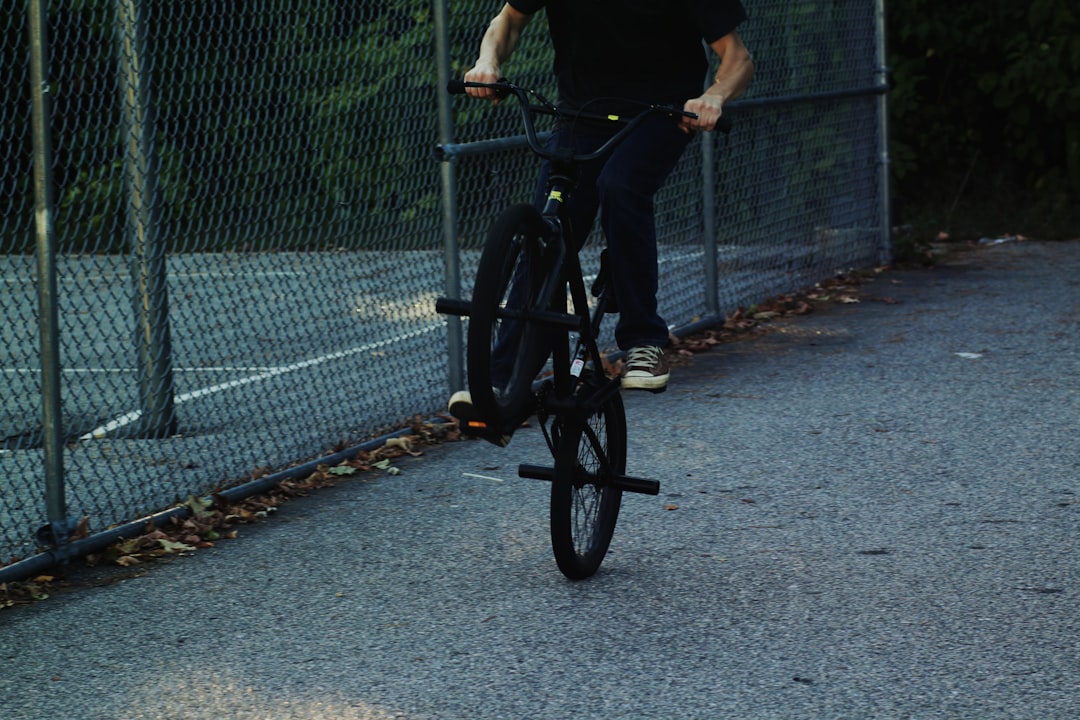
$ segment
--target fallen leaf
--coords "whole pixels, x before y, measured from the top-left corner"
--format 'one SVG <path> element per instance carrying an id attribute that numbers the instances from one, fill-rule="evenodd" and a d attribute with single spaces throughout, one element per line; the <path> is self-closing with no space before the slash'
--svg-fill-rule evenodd
<path id="1" fill-rule="evenodd" d="M 141 545 L 140 538 L 131 538 L 133 539 L 124 540 L 117 544 L 116 548 L 119 553 L 125 555 L 132 554 L 138 551 Z"/>
<path id="2" fill-rule="evenodd" d="M 174 553 L 194 551 L 196 548 L 182 542 L 178 542 L 165 539 L 160 539 L 159 542 L 162 549 L 167 553 Z"/>
<path id="3" fill-rule="evenodd" d="M 212 500 L 208 498 L 197 498 L 192 495 L 185 504 L 196 518 L 203 519 L 209 518 L 212 514 L 211 510 L 212 504 Z"/>
<path id="4" fill-rule="evenodd" d="M 411 452 L 412 448 L 412 444 L 408 437 L 393 437 L 386 440 L 384 447 L 391 448 L 398 448 L 406 452 Z"/>
<path id="5" fill-rule="evenodd" d="M 84 539 L 90 536 L 89 525 L 90 520 L 89 516 L 83 516 L 78 522 L 75 529 L 72 534 L 70 539 L 74 540 Z"/>

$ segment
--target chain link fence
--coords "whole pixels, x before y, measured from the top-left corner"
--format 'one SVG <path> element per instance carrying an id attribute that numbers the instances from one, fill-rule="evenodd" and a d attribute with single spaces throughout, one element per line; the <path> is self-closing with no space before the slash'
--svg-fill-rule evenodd
<path id="1" fill-rule="evenodd" d="M 531 199 L 537 163 L 524 149 L 504 149 L 437 164 L 433 151 L 440 138 L 438 75 L 462 75 L 499 3 L 405 1 L 279 0 L 263 3 L 143 0 L 32 1 L 0 18 L 0 66 L 6 79 L 0 98 L 0 328 L 0 561 L 10 575 L 63 555 L 71 528 L 85 517 L 95 538 L 183 500 L 364 442 L 401 426 L 409 416 L 437 414 L 462 373 L 454 323 L 434 314 L 437 295 L 468 295 L 486 226 L 504 205 Z M 773 0 L 754 4 L 742 33 L 758 68 L 750 94 L 731 108 L 736 127 L 730 136 L 697 139 L 660 196 L 662 314 L 677 328 L 714 320 L 737 307 L 819 281 L 841 268 L 878 263 L 886 252 L 880 8 L 869 3 Z M 451 103 L 441 140 L 464 144 L 519 133 L 517 113 L 458 98 Z M 537 18 L 506 72 L 517 82 L 553 92 L 544 22 Z M 601 242 L 592 242 L 585 263 L 594 268 Z"/>

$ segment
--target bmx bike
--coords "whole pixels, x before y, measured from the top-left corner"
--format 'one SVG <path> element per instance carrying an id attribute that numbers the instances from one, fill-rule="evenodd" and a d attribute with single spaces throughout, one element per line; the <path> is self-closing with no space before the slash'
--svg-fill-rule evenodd
<path id="1" fill-rule="evenodd" d="M 627 429 L 619 377 L 606 377 L 597 340 L 604 314 L 614 311 L 603 251 L 598 275 L 589 288 L 595 302 L 590 306 L 577 245 L 573 241 L 565 208 L 576 187 L 578 165 L 604 156 L 651 115 L 662 114 L 675 119 L 695 116 L 673 106 L 644 104 L 631 118 L 563 110 L 533 91 L 506 81 L 491 84 L 450 81 L 447 92 L 462 95 L 467 87 L 493 88 L 500 97 L 513 96 L 520 111 L 528 147 L 551 165 L 544 207 L 517 203 L 501 213 L 488 233 L 478 267 L 471 300 L 438 298 L 437 312 L 468 317 L 466 362 L 471 399 L 478 418 L 463 424 L 462 431 L 504 446 L 517 428 L 535 412 L 554 462 L 552 466 L 520 464 L 518 476 L 551 481 L 550 530 L 553 553 L 560 571 L 570 579 L 584 579 L 596 573 L 609 548 L 624 492 L 658 495 L 659 481 L 626 475 Z M 587 122 L 616 128 L 597 149 L 583 154 L 542 144 L 534 121 L 537 115 L 549 115 L 565 122 Z M 542 380 L 536 380 L 550 356 L 551 368 Z"/>

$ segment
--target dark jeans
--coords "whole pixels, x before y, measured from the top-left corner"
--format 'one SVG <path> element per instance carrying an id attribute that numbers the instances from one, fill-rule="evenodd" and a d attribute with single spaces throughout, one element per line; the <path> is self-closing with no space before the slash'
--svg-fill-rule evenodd
<path id="1" fill-rule="evenodd" d="M 570 241 L 581 247 L 590 233 L 598 212 L 608 248 L 607 258 L 610 284 L 619 312 L 615 333 L 617 344 L 623 350 L 642 345 L 665 346 L 668 341 L 668 327 L 657 311 L 658 271 L 657 243 L 654 212 L 654 196 L 677 163 L 690 139 L 670 118 L 654 115 L 642 123 L 607 156 L 578 166 L 578 185 L 566 208 L 572 230 Z M 510 368 L 516 349 L 519 329 L 516 322 L 503 322 L 493 355 L 493 383 L 500 388 L 509 378 Z M 557 131 L 548 144 L 572 148 L 575 153 L 586 153 L 602 145 L 610 135 L 594 130 L 567 127 Z M 542 207 L 547 194 L 551 163 L 545 160 L 540 174 L 535 199 L 537 206 Z M 512 307 L 520 303 L 520 284 L 516 280 L 526 271 L 519 265 L 507 304 Z"/>
<path id="2" fill-rule="evenodd" d="M 617 344 L 623 350 L 642 345 L 665 346 L 668 341 L 668 327 L 657 310 L 658 272 L 657 244 L 653 198 L 680 158 L 690 139 L 670 118 L 653 115 L 642 123 L 605 158 L 579 166 L 579 184 L 567 207 L 575 241 L 580 249 L 591 230 L 598 211 L 608 250 L 609 282 L 620 314 L 615 331 Z M 605 134 L 568 128 L 557 131 L 550 141 L 583 153 L 595 149 L 608 138 Z M 536 202 L 541 207 L 546 193 L 550 163 L 544 162 L 538 183 Z"/>

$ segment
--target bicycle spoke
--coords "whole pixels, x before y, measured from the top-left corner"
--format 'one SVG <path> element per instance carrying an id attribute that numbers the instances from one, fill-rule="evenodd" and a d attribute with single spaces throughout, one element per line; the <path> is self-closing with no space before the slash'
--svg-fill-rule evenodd
<path id="1" fill-rule="evenodd" d="M 551 526 L 553 549 L 560 570 L 571 579 L 579 579 L 593 575 L 605 556 L 613 533 L 619 510 L 622 492 L 612 482 L 613 475 L 622 473 L 625 467 L 625 416 L 620 395 L 616 393 L 607 398 L 597 411 L 585 418 L 582 424 L 572 421 L 560 426 L 551 502 Z"/>
<path id="2" fill-rule="evenodd" d="M 539 255 L 540 243 L 549 230 L 538 211 L 530 205 L 511 206 L 499 218 L 490 232 L 478 268 L 473 294 L 468 332 L 468 376 L 472 400 L 483 420 L 499 434 L 510 435 L 530 413 L 534 406 L 532 382 L 549 352 L 542 330 L 526 320 L 506 318 L 505 310 L 510 309 L 528 312 L 547 308 L 541 290 L 548 270 Z"/>

